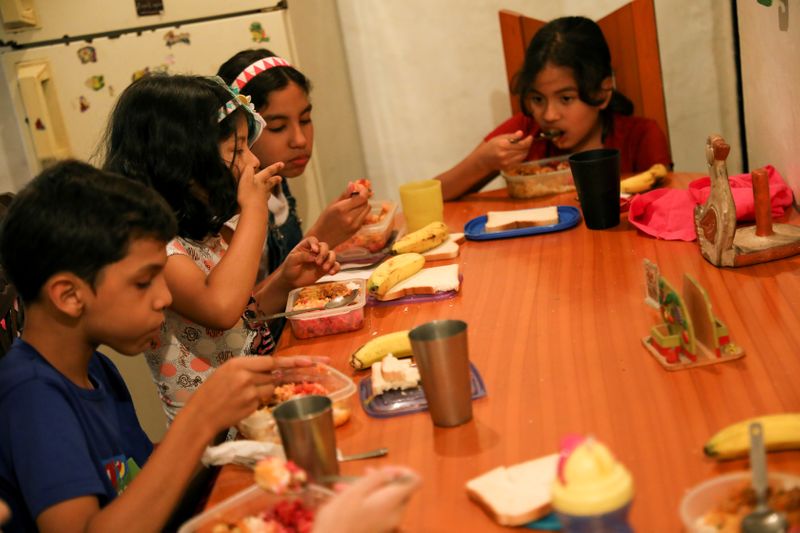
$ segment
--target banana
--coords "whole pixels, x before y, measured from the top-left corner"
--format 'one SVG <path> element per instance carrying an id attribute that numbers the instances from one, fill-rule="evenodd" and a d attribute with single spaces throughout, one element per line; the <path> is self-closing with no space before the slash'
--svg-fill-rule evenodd
<path id="1" fill-rule="evenodd" d="M 379 265 L 372 273 L 367 282 L 367 287 L 369 292 L 379 297 L 385 295 L 394 285 L 416 273 L 424 267 L 425 257 L 418 253 L 405 253 L 390 258 Z"/>
<path id="2" fill-rule="evenodd" d="M 764 444 L 767 450 L 800 449 L 800 413 L 785 413 L 781 414 L 769 415 L 744 420 L 726 427 L 711 437 L 704 447 L 704 452 L 707 456 L 719 459 L 729 459 L 747 456 L 750 447 L 749 424 L 757 421 L 761 423 L 763 428 Z"/>
<path id="3" fill-rule="evenodd" d="M 387 355 L 391 354 L 398 358 L 412 356 L 410 340 L 408 335 L 409 330 L 403 330 L 377 337 L 367 342 L 352 354 L 350 358 L 350 365 L 357 370 L 370 368 L 373 363 L 380 361 Z"/>
<path id="4" fill-rule="evenodd" d="M 394 254 L 413 252 L 421 253 L 429 250 L 439 245 L 445 241 L 449 234 L 449 229 L 444 223 L 436 221 L 431 223 L 420 229 L 410 233 L 395 242 L 391 248 L 391 252 Z"/>
<path id="5" fill-rule="evenodd" d="M 620 182 L 621 193 L 637 193 L 647 191 L 660 179 L 665 178 L 669 170 L 661 163 L 652 165 L 648 170 L 625 179 Z"/>

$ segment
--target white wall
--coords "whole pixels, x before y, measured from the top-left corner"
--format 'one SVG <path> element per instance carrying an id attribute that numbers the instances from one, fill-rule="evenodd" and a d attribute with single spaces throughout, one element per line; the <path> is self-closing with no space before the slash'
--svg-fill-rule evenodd
<path id="1" fill-rule="evenodd" d="M 787 0 L 776 0 L 770 8 L 754 2 L 737 2 L 740 30 L 745 118 L 749 163 L 751 170 L 772 163 L 792 187 L 796 200 L 800 195 L 800 96 L 800 3 Z"/>
<path id="2" fill-rule="evenodd" d="M 403 2 L 376 2 L 369 0 L 338 0 L 368 172 L 380 197 L 396 198 L 398 185 L 409 180 L 431 177 L 458 162 L 496 125 L 509 116 L 510 109 L 498 17 L 499 9 L 510 9 L 545 21 L 569 13 L 599 19 L 625 4 L 627 0 L 535 0 L 407 0 Z M 707 134 L 720 132 L 732 143 L 731 171 L 738 170 L 738 132 L 729 3 L 709 0 L 656 0 L 656 10 L 668 119 L 674 159 L 678 170 L 705 171 L 704 144 Z"/>

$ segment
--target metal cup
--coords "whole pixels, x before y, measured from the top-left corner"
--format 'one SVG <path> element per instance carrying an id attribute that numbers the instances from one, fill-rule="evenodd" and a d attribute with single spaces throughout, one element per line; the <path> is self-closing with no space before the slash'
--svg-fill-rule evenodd
<path id="1" fill-rule="evenodd" d="M 305 470 L 312 479 L 339 474 L 339 466 L 336 454 L 336 443 L 331 400 L 326 396 L 310 395 L 291 399 L 280 404 L 274 409 L 273 414 L 278 426 L 286 457 Z"/>
<path id="2" fill-rule="evenodd" d="M 422 386 L 433 422 L 436 426 L 449 427 L 461 425 L 472 419 L 472 407 L 467 336 L 467 324 L 459 320 L 437 320 L 419 326 L 411 330 L 409 334 L 413 353 L 420 372 Z"/>

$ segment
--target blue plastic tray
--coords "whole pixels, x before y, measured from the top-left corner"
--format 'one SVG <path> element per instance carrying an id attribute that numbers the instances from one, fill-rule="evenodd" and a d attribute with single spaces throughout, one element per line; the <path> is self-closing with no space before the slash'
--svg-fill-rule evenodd
<path id="1" fill-rule="evenodd" d="M 467 222 L 464 228 L 465 238 L 472 240 L 491 240 L 540 234 L 561 231 L 575 226 L 580 222 L 581 218 L 580 212 L 576 207 L 568 206 L 557 206 L 559 218 L 559 223 L 546 226 L 534 226 L 530 227 L 497 232 L 486 233 L 485 226 L 487 219 L 486 215 L 479 216 Z"/>
<path id="2" fill-rule="evenodd" d="M 380 418 L 387 418 L 427 410 L 427 402 L 421 387 L 405 390 L 391 390 L 377 396 L 367 403 L 372 394 L 371 377 L 367 376 L 359 382 L 359 395 L 362 407 L 369 416 Z M 486 390 L 482 379 L 476 367 L 470 362 L 471 386 L 473 400 L 486 396 Z"/>

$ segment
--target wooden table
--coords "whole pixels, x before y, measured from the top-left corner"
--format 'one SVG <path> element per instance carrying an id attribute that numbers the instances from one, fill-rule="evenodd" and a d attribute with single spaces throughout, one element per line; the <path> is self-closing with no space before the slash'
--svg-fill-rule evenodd
<path id="1" fill-rule="evenodd" d="M 434 319 L 455 318 L 468 322 L 470 356 L 485 381 L 489 396 L 474 402 L 474 421 L 458 428 L 436 429 L 425 412 L 388 419 L 369 418 L 356 402 L 352 420 L 337 431 L 338 445 L 345 454 L 385 446 L 391 450 L 386 459 L 342 463 L 342 473 L 357 474 L 367 467 L 387 463 L 408 465 L 422 473 L 425 483 L 410 504 L 405 523 L 405 531 L 454 532 L 501 530 L 465 495 L 465 481 L 499 465 L 509 465 L 557 451 L 561 436 L 570 433 L 592 434 L 607 444 L 633 474 L 636 492 L 630 520 L 639 532 L 680 531 L 678 505 L 685 491 L 699 482 L 723 472 L 748 468 L 745 459 L 719 464 L 703 457 L 702 444 L 718 429 L 749 416 L 800 410 L 800 257 L 740 269 L 718 269 L 702 259 L 696 242 L 661 241 L 638 233 L 624 215 L 621 225 L 611 230 L 593 231 L 582 225 L 565 231 L 522 238 L 464 243 L 458 260 L 464 281 L 460 294 L 452 300 L 367 309 L 364 327 L 356 332 L 300 341 L 285 334 L 280 354 L 329 354 L 332 365 L 353 375 L 347 364 L 348 355 L 373 336 L 409 328 Z M 644 305 L 644 258 L 657 262 L 663 275 L 679 289 L 685 271 L 695 277 L 709 293 L 716 315 L 728 325 L 732 340 L 745 348 L 746 356 L 738 361 L 675 372 L 665 371 L 642 346 L 641 340 L 659 320 L 657 311 Z M 453 231 L 460 230 L 467 221 L 490 210 L 515 209 L 543 205 L 577 205 L 574 193 L 527 201 L 511 200 L 503 190 L 473 196 L 445 205 L 445 220 Z M 211 506 L 250 483 L 251 474 L 236 466 L 224 467 L 211 496 Z M 769 454 L 769 469 L 800 473 L 800 451 Z M 671 185 L 681 188 L 698 175 L 674 174 Z M 794 211 L 782 221 L 800 221 Z"/>

